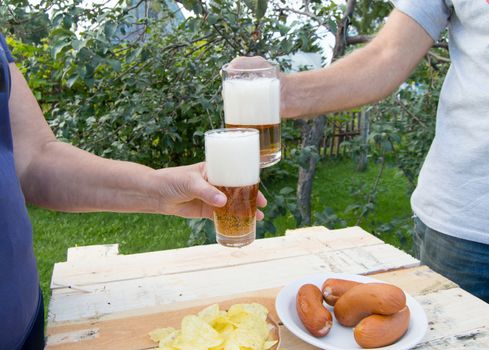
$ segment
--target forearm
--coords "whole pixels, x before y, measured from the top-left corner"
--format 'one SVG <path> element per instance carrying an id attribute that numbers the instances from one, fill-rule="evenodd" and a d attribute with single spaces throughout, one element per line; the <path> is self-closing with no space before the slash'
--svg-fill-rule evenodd
<path id="1" fill-rule="evenodd" d="M 424 30 L 410 18 L 398 11 L 394 11 L 389 18 L 388 22 L 371 43 L 334 63 L 330 66 L 319 70 L 291 74 L 282 76 L 282 117 L 287 118 L 292 118 L 314 116 L 330 112 L 345 110 L 378 101 L 392 93 L 408 76 L 427 51 L 432 44 L 432 40 Z"/>
<path id="2" fill-rule="evenodd" d="M 284 88 L 282 101 L 287 101 L 282 110 L 284 118 L 308 117 L 336 111 L 346 110 L 377 101 L 389 95 L 400 83 L 403 79 L 395 72 L 379 72 L 389 66 L 389 57 L 382 57 L 382 53 L 376 56 L 375 48 L 367 46 L 336 62 L 329 67 L 314 71 L 296 73 L 284 76 L 282 80 Z M 391 76 L 390 80 L 386 75 Z"/>
<path id="3" fill-rule="evenodd" d="M 161 205 L 160 201 L 164 200 L 154 179 L 155 170 L 138 164 L 101 158 L 64 143 L 55 141 L 44 144 L 42 149 L 25 170 L 21 179 L 22 187 L 27 201 L 39 206 L 56 210 L 81 212 L 90 211 L 147 212 L 160 212 Z"/>
<path id="4" fill-rule="evenodd" d="M 226 196 L 205 180 L 204 163 L 156 170 L 138 164 L 101 158 L 65 143 L 58 142 L 46 122 L 39 106 L 22 75 L 15 65 L 11 62 L 12 90 L 9 103 L 16 169 L 26 200 L 39 206 L 62 211 L 102 211 L 158 213 L 176 215 L 189 218 L 200 217 L 212 218 L 213 208 L 223 206 L 226 201 Z M 259 205 L 265 206 L 266 200 L 259 196 Z"/>

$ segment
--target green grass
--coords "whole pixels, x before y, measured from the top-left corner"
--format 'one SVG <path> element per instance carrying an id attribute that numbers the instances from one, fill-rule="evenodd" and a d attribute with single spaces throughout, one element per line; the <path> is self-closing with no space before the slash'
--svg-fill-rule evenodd
<path id="1" fill-rule="evenodd" d="M 312 212 L 321 212 L 329 206 L 338 216 L 346 221 L 348 226 L 356 225 L 357 217 L 353 212 L 345 212 L 348 206 L 354 203 L 365 203 L 365 196 L 352 193 L 364 184 L 367 192 L 372 188 L 380 168 L 378 164 L 370 163 L 366 172 L 357 172 L 355 163 L 348 160 L 330 160 L 321 163 L 316 172 L 313 186 L 312 201 Z M 397 219 L 408 221 L 412 214 L 410 206 L 410 195 L 408 182 L 399 172 L 396 168 L 386 165 L 379 183 L 374 212 L 361 222 L 360 226 L 369 232 L 373 232 L 376 226 Z M 285 230 L 295 227 L 295 221 L 292 215 L 274 220 L 278 233 L 283 234 Z M 395 235 L 389 234 L 381 234 L 380 238 L 389 243 L 408 250 L 410 246 L 403 246 Z M 295 188 L 295 179 L 290 179 L 271 185 L 272 191 L 288 186 Z"/>
<path id="2" fill-rule="evenodd" d="M 190 231 L 184 219 L 159 215 L 143 214 L 89 213 L 79 214 L 54 212 L 32 207 L 29 207 L 29 213 L 33 224 L 34 236 L 34 248 L 37 260 L 42 290 L 46 306 L 48 305 L 50 294 L 49 286 L 51 278 L 53 266 L 56 262 L 66 261 L 66 252 L 69 247 L 100 244 L 108 244 L 119 243 L 119 249 L 122 254 L 127 254 L 176 248 L 185 247 Z"/>
<path id="3" fill-rule="evenodd" d="M 184 219 L 159 215 L 141 214 L 94 213 L 82 214 L 58 213 L 37 208 L 28 207 L 34 229 L 34 247 L 37 259 L 43 293 L 47 306 L 50 294 L 49 287 L 54 262 L 66 261 L 66 252 L 69 247 L 88 245 L 118 243 L 122 254 L 127 254 L 185 247 L 190 231 Z M 357 173 L 353 162 L 346 160 L 341 161 L 326 161 L 321 163 L 316 173 L 312 201 L 313 211 L 321 211 L 327 207 L 332 208 L 338 216 L 346 220 L 348 225 L 355 225 L 356 217 L 351 213 L 344 213 L 349 204 L 362 202 L 363 198 L 352 194 L 352 190 L 363 183 L 370 189 L 378 173 L 378 165 L 370 163 L 367 172 Z M 408 219 L 411 215 L 407 181 L 399 175 L 396 169 L 387 167 L 380 182 L 375 211 L 360 225 L 371 233 L 380 223 L 386 223 L 396 218 Z M 283 235 L 286 229 L 295 228 L 295 220 L 290 216 L 275 219 L 278 235 Z M 294 176 L 268 185 L 272 193 L 286 186 L 295 187 Z M 400 246 L 399 240 L 395 235 L 387 233 L 380 236 L 384 241 Z"/>

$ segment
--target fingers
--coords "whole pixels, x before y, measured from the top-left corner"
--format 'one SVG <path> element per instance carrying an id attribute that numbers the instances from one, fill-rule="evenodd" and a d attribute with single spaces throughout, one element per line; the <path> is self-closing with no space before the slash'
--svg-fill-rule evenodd
<path id="1" fill-rule="evenodd" d="M 256 218 L 259 222 L 260 221 L 264 219 L 264 214 L 261 210 L 257 210 L 256 214 Z"/>
<path id="2" fill-rule="evenodd" d="M 195 195 L 195 197 L 201 200 L 205 203 L 213 207 L 221 207 L 225 205 L 227 201 L 227 197 L 223 193 L 213 186 L 211 185 L 202 178 L 198 178 L 193 182 L 192 187 L 192 191 Z"/>
<path id="3" fill-rule="evenodd" d="M 226 196 L 220 191 L 206 181 L 205 170 L 205 163 L 199 163 L 194 165 L 198 170 L 199 176 L 192 179 L 192 192 L 194 193 L 195 197 L 201 200 L 211 208 L 205 206 L 201 216 L 212 219 L 212 207 L 221 207 L 225 205 L 227 201 Z M 267 205 L 267 200 L 261 191 L 259 191 L 257 197 L 257 207 L 262 208 Z M 257 210 L 256 215 L 257 220 L 263 220 L 264 214 L 261 210 Z"/>
<path id="4" fill-rule="evenodd" d="M 234 59 L 229 63 L 228 68 L 231 69 L 248 69 L 267 68 L 271 66 L 271 64 L 266 60 L 262 57 L 258 56 L 248 57 L 241 56 Z"/>
<path id="5" fill-rule="evenodd" d="M 257 197 L 257 206 L 261 208 L 265 207 L 267 204 L 267 199 L 266 199 L 261 191 L 259 191 Z"/>

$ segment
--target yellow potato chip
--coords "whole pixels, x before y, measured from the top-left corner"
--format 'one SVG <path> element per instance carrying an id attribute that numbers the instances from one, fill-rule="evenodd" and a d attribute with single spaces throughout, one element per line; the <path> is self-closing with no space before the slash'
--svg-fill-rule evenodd
<path id="1" fill-rule="evenodd" d="M 158 342 L 159 342 L 159 348 L 161 349 L 165 349 L 171 345 L 177 336 L 180 332 L 175 329 L 175 328 L 170 327 L 168 328 L 164 328 L 156 329 L 153 331 L 149 333 L 149 335 L 153 341 Z M 173 349 L 171 347 L 167 349 Z"/>
<path id="2" fill-rule="evenodd" d="M 237 328 L 231 336 L 233 338 L 234 338 L 236 343 L 240 348 L 244 347 L 251 350 L 263 350 L 263 346 L 265 341 L 265 339 L 258 334 L 254 332 L 250 329 L 244 328 Z"/>
<path id="3" fill-rule="evenodd" d="M 150 338 L 154 341 L 157 342 L 162 338 L 166 337 L 169 334 L 175 331 L 175 329 L 171 327 L 167 327 L 169 328 L 159 328 L 154 330 L 149 333 Z"/>
<path id="4" fill-rule="evenodd" d="M 242 316 L 237 324 L 238 329 L 244 329 L 251 333 L 255 334 L 261 338 L 266 339 L 269 333 L 269 329 L 268 325 L 265 320 L 259 318 L 259 316 L 252 314 L 247 314 L 246 316 Z"/>
<path id="5" fill-rule="evenodd" d="M 181 334 L 177 336 L 172 345 L 177 348 L 183 350 L 207 350 L 210 348 L 218 346 L 222 344 L 224 340 L 220 334 L 208 324 L 195 315 L 190 315 L 183 318 L 181 325 Z"/>
<path id="6" fill-rule="evenodd" d="M 213 324 L 212 322 L 212 327 L 218 332 L 225 338 L 226 338 L 228 334 L 234 330 L 235 328 L 234 324 L 230 321 L 228 317 L 222 317 L 214 320 Z"/>
<path id="7" fill-rule="evenodd" d="M 159 341 L 159 348 L 162 349 L 174 349 L 172 346 L 173 343 L 176 338 L 180 335 L 180 331 L 175 331 Z"/>
<path id="8" fill-rule="evenodd" d="M 252 304 L 236 304 L 230 307 L 228 311 L 220 310 L 217 304 L 211 305 L 202 310 L 196 315 L 185 316 L 181 323 L 181 330 L 176 330 L 172 328 L 157 329 L 149 333 L 152 341 L 159 341 L 159 350 L 268 350 L 274 347 L 278 341 L 267 339 L 273 326 L 267 323 L 268 310 L 262 305 L 255 303 Z"/>
<path id="9" fill-rule="evenodd" d="M 224 350 L 224 344 L 222 344 L 216 347 L 210 348 L 208 349 L 210 350 Z"/>
<path id="10" fill-rule="evenodd" d="M 271 341 L 266 341 L 264 344 L 263 349 L 266 350 L 270 349 L 278 343 L 278 340 L 275 340 Z"/>
<path id="11" fill-rule="evenodd" d="M 231 335 L 226 339 L 224 346 L 224 350 L 241 350 L 240 347 L 239 343 L 237 339 Z"/>
<path id="12" fill-rule="evenodd" d="M 220 309 L 218 304 L 213 304 L 200 311 L 197 315 L 200 318 L 205 322 L 209 324 L 211 324 L 213 321 L 215 319 L 221 315 Z"/>
<path id="13" fill-rule="evenodd" d="M 238 315 L 242 313 L 252 314 L 256 315 L 264 320 L 266 320 L 268 314 L 268 310 L 263 305 L 256 303 L 253 303 L 249 304 L 238 304 L 232 305 L 228 311 L 228 316 L 231 317 Z"/>

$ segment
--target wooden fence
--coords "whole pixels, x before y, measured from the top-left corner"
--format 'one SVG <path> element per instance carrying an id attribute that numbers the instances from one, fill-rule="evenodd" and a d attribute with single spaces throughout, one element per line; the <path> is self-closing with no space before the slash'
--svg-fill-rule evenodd
<path id="1" fill-rule="evenodd" d="M 323 157 L 336 157 L 345 155 L 346 149 L 341 147 L 341 144 L 346 141 L 351 141 L 355 138 L 362 135 L 366 143 L 368 135 L 368 112 L 360 111 L 362 112 L 352 112 L 347 114 L 343 114 L 344 118 L 332 118 L 327 121 L 324 137 L 322 143 L 322 153 Z"/>
<path id="2" fill-rule="evenodd" d="M 320 145 L 320 153 L 322 158 L 333 158 L 347 155 L 348 150 L 340 145 L 346 141 L 351 141 L 355 138 L 361 136 L 363 145 L 367 143 L 369 128 L 369 112 L 363 110 L 359 112 L 337 113 L 334 118 L 328 118 L 324 129 L 324 133 Z M 288 153 L 288 148 L 284 145 L 282 157 L 287 159 Z M 300 147 L 300 141 L 299 139 L 292 143 L 291 147 Z M 367 155 L 365 154 L 360 158 L 365 158 L 358 161 L 365 164 Z"/>

